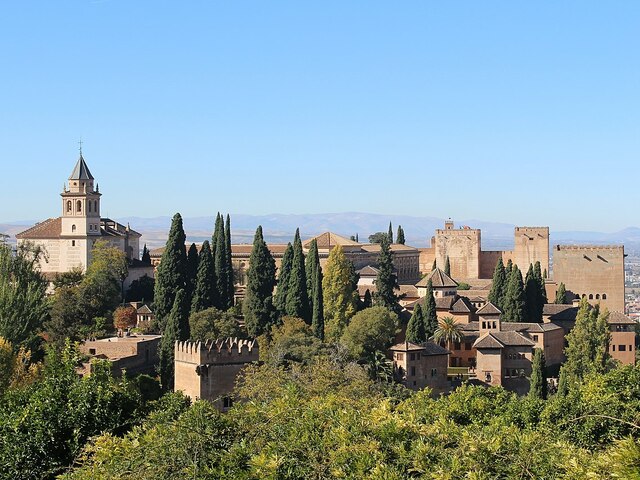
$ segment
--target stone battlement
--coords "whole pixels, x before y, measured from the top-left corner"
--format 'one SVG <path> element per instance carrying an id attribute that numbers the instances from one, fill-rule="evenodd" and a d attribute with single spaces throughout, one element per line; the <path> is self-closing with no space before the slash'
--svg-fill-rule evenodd
<path id="1" fill-rule="evenodd" d="M 624 249 L 624 245 L 556 245 L 555 248 L 557 250 L 588 250 L 592 251 L 603 250 L 610 250 L 615 251 Z"/>
<path id="2" fill-rule="evenodd" d="M 175 361 L 196 364 L 218 364 L 247 363 L 258 360 L 258 342 L 254 339 L 225 338 L 227 339 L 206 340 L 206 342 L 180 341 L 175 342 Z"/>

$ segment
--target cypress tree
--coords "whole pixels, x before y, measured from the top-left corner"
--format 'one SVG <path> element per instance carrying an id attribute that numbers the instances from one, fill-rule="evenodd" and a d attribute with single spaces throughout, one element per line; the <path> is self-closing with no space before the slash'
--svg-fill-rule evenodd
<path id="1" fill-rule="evenodd" d="M 373 304 L 371 293 L 369 289 L 368 288 L 365 292 L 363 300 L 363 309 L 370 308 Z"/>
<path id="2" fill-rule="evenodd" d="M 427 291 L 425 301 L 425 310 L 423 311 L 424 319 L 425 331 L 425 335 L 427 339 L 432 337 L 435 331 L 438 327 L 438 322 L 436 306 L 433 290 L 432 282 L 433 281 L 429 280 L 427 286 Z"/>
<path id="3" fill-rule="evenodd" d="M 188 249 L 187 258 L 187 288 L 185 292 L 186 293 L 190 303 L 195 289 L 197 278 L 196 280 L 198 266 L 199 256 L 198 250 L 196 244 L 192 243 Z"/>
<path id="4" fill-rule="evenodd" d="M 395 292 L 399 287 L 396 276 L 393 271 L 393 265 L 392 256 L 390 248 L 390 244 L 387 238 L 384 238 L 380 245 L 380 252 L 377 263 L 379 271 L 376 280 L 377 291 L 374 295 L 376 305 L 384 307 L 395 312 L 399 311 L 398 298 Z"/>
<path id="5" fill-rule="evenodd" d="M 356 233 L 355 240 L 357 242 L 359 242 L 359 237 L 358 233 Z"/>
<path id="6" fill-rule="evenodd" d="M 225 235 L 226 261 L 227 283 L 227 290 L 226 294 L 229 307 L 233 306 L 235 289 L 234 286 L 234 274 L 232 258 L 231 237 L 230 217 L 228 213 L 226 219 Z"/>
<path id="7" fill-rule="evenodd" d="M 302 319 L 309 324 L 311 323 L 311 312 L 309 306 L 309 302 L 306 283 L 305 262 L 299 231 L 297 229 L 293 247 L 294 252 L 291 271 L 288 286 L 285 310 L 287 315 L 297 317 Z"/>
<path id="8" fill-rule="evenodd" d="M 306 256 L 305 263 L 306 283 L 308 296 L 310 303 L 310 310 L 313 311 L 313 290 L 315 287 L 316 269 L 319 268 L 319 257 L 317 243 L 316 239 L 313 239 L 310 243 L 309 250 Z"/>
<path id="9" fill-rule="evenodd" d="M 525 296 L 525 319 L 530 322 L 540 323 L 542 321 L 541 314 L 538 317 L 539 309 L 540 294 L 539 283 L 535 277 L 533 266 L 531 263 L 525 278 L 524 288 Z"/>
<path id="10" fill-rule="evenodd" d="M 534 267 L 534 276 L 538 284 L 539 290 L 538 297 L 538 301 L 537 305 L 538 309 L 536 313 L 537 318 L 539 318 L 539 322 L 542 322 L 542 318 L 544 307 L 544 305 L 548 303 L 547 294 L 546 296 L 545 280 L 541 271 L 541 265 L 539 261 L 536 261 Z"/>
<path id="11" fill-rule="evenodd" d="M 507 280 L 507 285 L 513 268 L 513 263 L 511 259 L 509 259 L 505 268 L 505 272 Z"/>
<path id="12" fill-rule="evenodd" d="M 521 273 L 517 265 L 512 265 L 505 301 L 505 306 L 504 311 L 507 321 L 516 322 L 520 322 L 524 321 L 525 315 L 525 297 L 523 281 Z"/>
<path id="13" fill-rule="evenodd" d="M 435 258 L 432 265 L 432 270 L 430 271 L 432 271 L 436 270 L 437 266 L 437 262 Z"/>
<path id="14" fill-rule="evenodd" d="M 401 225 L 398 225 L 397 233 L 397 237 L 396 240 L 398 244 L 405 244 L 405 238 L 403 229 Z"/>
<path id="15" fill-rule="evenodd" d="M 187 282 L 187 258 L 185 244 L 186 237 L 184 231 L 181 215 L 178 212 L 173 218 L 167 242 L 159 265 L 156 272 L 154 291 L 154 308 L 158 328 L 162 332 L 166 323 L 167 318 L 173 306 L 178 290 L 186 288 Z"/>
<path id="16" fill-rule="evenodd" d="M 315 270 L 315 279 L 313 287 L 312 310 L 312 329 L 316 337 L 324 341 L 324 313 L 322 283 L 322 274 L 320 266 L 318 264 Z"/>
<path id="17" fill-rule="evenodd" d="M 393 237 L 392 224 L 390 221 L 388 229 L 388 236 L 389 244 L 393 244 Z"/>
<path id="18" fill-rule="evenodd" d="M 569 388 L 568 383 L 568 376 L 567 371 L 563 365 L 560 369 L 559 374 L 558 385 L 557 390 L 557 394 L 562 397 L 567 396 Z"/>
<path id="19" fill-rule="evenodd" d="M 282 316 L 286 315 L 286 301 L 288 289 L 288 285 L 293 261 L 293 245 L 289 242 L 283 255 L 278 276 L 276 293 L 274 297 L 274 305 Z"/>
<path id="20" fill-rule="evenodd" d="M 504 309 L 504 298 L 506 293 L 507 281 L 506 273 L 502 258 L 499 258 L 494 270 L 492 284 L 488 299 L 492 303 L 502 310 Z"/>
<path id="21" fill-rule="evenodd" d="M 161 342 L 159 354 L 159 372 L 163 388 L 167 391 L 173 389 L 174 381 L 174 347 L 176 341 L 183 341 L 189 339 L 189 306 L 187 296 L 184 289 L 180 289 L 175 296 L 175 300 L 168 318 L 166 327 Z"/>
<path id="22" fill-rule="evenodd" d="M 530 385 L 529 396 L 539 399 L 544 400 L 547 398 L 547 381 L 545 373 L 545 360 L 543 351 L 540 349 L 535 349 L 533 359 L 532 368 L 532 372 L 530 380 Z"/>
<path id="23" fill-rule="evenodd" d="M 147 246 L 145 242 L 143 249 L 142 257 L 141 258 L 141 262 L 147 264 L 151 265 L 151 260 L 149 251 L 147 248 Z"/>
<path id="24" fill-rule="evenodd" d="M 425 320 L 422 308 L 420 302 L 416 304 L 416 305 L 412 315 L 407 325 L 406 336 L 406 341 L 418 344 L 425 342 L 427 338 L 425 328 Z"/>
<path id="25" fill-rule="evenodd" d="M 561 282 L 558 287 L 556 294 L 555 303 L 558 304 L 565 304 L 566 300 L 566 289 L 565 284 Z"/>
<path id="26" fill-rule="evenodd" d="M 272 302 L 273 289 L 275 284 L 275 262 L 263 238 L 262 227 L 258 226 L 254 238 L 253 247 L 249 262 L 249 268 L 247 274 L 247 283 L 245 299 L 243 303 L 243 311 L 247 330 L 250 336 L 255 337 L 267 331 L 274 322 L 276 317 Z"/>
<path id="27" fill-rule="evenodd" d="M 211 248 L 213 257 L 215 258 L 217 245 L 217 241 L 220 229 L 223 227 L 222 218 L 221 214 L 218 212 L 216 217 L 213 234 L 212 235 Z"/>
<path id="28" fill-rule="evenodd" d="M 213 260 L 209 242 L 205 240 L 202 245 L 199 256 L 198 266 L 195 289 L 192 299 L 191 308 L 192 312 L 197 312 L 214 306 L 215 295 L 214 293 L 215 289 L 214 284 L 211 280 L 215 275 Z"/>
<path id="29" fill-rule="evenodd" d="M 216 246 L 214 259 L 216 282 L 216 296 L 219 304 L 215 305 L 219 310 L 225 311 L 231 307 L 228 295 L 228 283 L 227 260 L 227 256 L 225 242 L 225 237 L 224 224 L 222 220 L 221 216 L 220 226 L 217 231 L 216 240 Z"/>
<path id="30" fill-rule="evenodd" d="M 446 258 L 444 270 L 444 272 L 448 275 L 452 274 L 451 273 L 450 268 L 450 260 L 448 255 Z"/>

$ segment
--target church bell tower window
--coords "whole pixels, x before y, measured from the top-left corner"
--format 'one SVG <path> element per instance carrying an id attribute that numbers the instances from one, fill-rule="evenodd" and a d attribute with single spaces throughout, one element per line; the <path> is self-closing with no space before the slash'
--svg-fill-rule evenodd
<path id="1" fill-rule="evenodd" d="M 76 211 L 79 213 L 81 213 L 82 209 L 82 203 L 79 199 L 76 203 Z"/>
<path id="2" fill-rule="evenodd" d="M 70 213 L 72 210 L 72 203 L 69 199 L 66 204 L 66 211 Z"/>

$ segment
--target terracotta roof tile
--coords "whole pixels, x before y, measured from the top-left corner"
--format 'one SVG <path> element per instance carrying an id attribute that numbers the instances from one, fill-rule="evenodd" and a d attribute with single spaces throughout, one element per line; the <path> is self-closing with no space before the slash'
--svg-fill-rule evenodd
<path id="1" fill-rule="evenodd" d="M 458 285 L 452 278 L 439 268 L 435 269 L 416 284 L 417 287 L 426 287 L 430 279 L 434 288 L 456 288 Z"/>
<path id="2" fill-rule="evenodd" d="M 16 239 L 50 239 L 59 238 L 61 233 L 61 216 L 56 218 L 51 218 L 39 223 L 24 231 L 16 234 Z"/>
<path id="3" fill-rule="evenodd" d="M 489 316 L 494 315 L 499 315 L 503 313 L 501 310 L 492 303 L 491 302 L 487 302 L 484 306 L 477 310 L 476 314 L 479 315 Z"/>
<path id="4" fill-rule="evenodd" d="M 621 324 L 634 325 L 638 322 L 621 313 L 616 311 L 610 312 L 610 313 L 608 320 L 608 324 Z"/>

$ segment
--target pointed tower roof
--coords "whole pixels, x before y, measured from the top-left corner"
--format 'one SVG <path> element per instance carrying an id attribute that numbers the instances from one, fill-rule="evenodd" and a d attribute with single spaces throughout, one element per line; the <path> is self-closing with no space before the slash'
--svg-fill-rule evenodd
<path id="1" fill-rule="evenodd" d="M 437 288 L 456 288 L 458 285 L 452 278 L 439 268 L 435 268 L 431 273 L 426 276 L 416 284 L 416 287 L 426 287 L 430 279 L 432 282 L 432 287 Z"/>
<path id="2" fill-rule="evenodd" d="M 69 178 L 71 180 L 93 180 L 94 178 L 91 173 L 81 153 L 79 158 Z"/>

